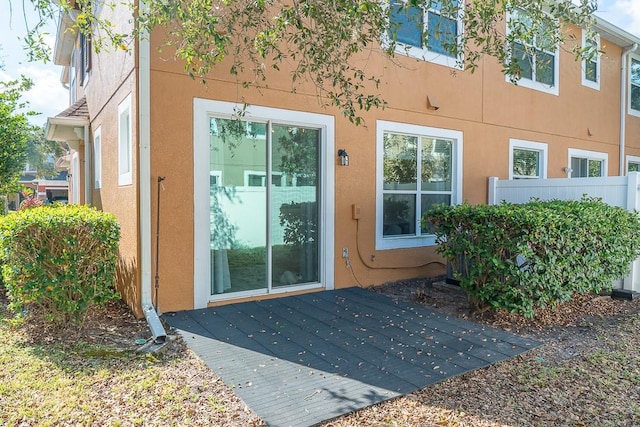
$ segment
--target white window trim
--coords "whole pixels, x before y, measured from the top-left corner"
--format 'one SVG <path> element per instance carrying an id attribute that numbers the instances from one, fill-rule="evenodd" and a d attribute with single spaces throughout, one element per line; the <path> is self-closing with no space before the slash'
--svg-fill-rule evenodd
<path id="1" fill-rule="evenodd" d="M 631 163 L 633 163 L 640 164 L 640 156 L 635 156 L 627 155 L 625 161 L 625 176 L 628 172 L 630 162 Z"/>
<path id="2" fill-rule="evenodd" d="M 232 119 L 237 117 L 236 113 L 238 104 L 234 103 L 194 98 L 194 138 L 193 142 L 194 176 L 194 308 L 205 308 L 212 299 L 210 292 L 211 275 L 210 264 L 210 232 L 201 232 L 210 229 L 210 198 L 197 196 L 209 193 L 209 182 L 204 179 L 210 172 L 210 154 L 209 147 L 210 135 L 209 120 L 212 116 Z M 320 274 L 321 286 L 328 290 L 334 288 L 334 245 L 335 153 L 335 120 L 333 116 L 299 111 L 250 105 L 247 108 L 243 119 L 287 124 L 297 126 L 313 127 L 322 129 L 320 169 L 322 180 L 320 184 L 320 198 L 323 208 L 318 219 L 322 229 L 319 252 L 321 256 L 320 263 Z M 272 289 L 272 294 L 287 292 L 287 289 Z"/>
<path id="3" fill-rule="evenodd" d="M 453 57 L 434 52 L 424 47 L 418 47 L 397 42 L 395 48 L 395 53 L 411 57 L 420 60 L 460 70 L 464 69 L 464 57 L 461 51 L 457 57 Z M 462 36 L 464 30 L 461 12 L 458 12 L 457 21 L 458 39 Z M 390 42 L 388 36 L 384 34 L 383 47 L 389 46 Z M 459 0 L 460 11 L 464 10 L 464 0 Z M 390 0 L 385 0 L 385 7 L 389 9 Z M 428 27 L 428 21 L 424 26 L 423 32 L 426 32 Z"/>
<path id="4" fill-rule="evenodd" d="M 540 163 L 539 167 L 540 171 L 540 179 L 547 179 L 548 151 L 548 144 L 538 142 L 516 139 L 511 138 L 509 142 L 509 178 L 510 180 L 514 179 L 513 170 L 513 159 L 514 149 L 521 149 L 540 152 Z M 518 177 L 525 179 L 536 179 L 538 178 L 524 177 Z"/>
<path id="5" fill-rule="evenodd" d="M 603 162 L 602 173 L 602 177 L 608 176 L 608 154 L 606 153 L 587 150 L 568 148 L 568 162 L 567 164 L 570 169 L 571 165 L 571 159 L 575 157 L 578 158 L 585 158 L 589 160 L 598 160 Z M 571 178 L 571 173 L 567 175 Z"/>
<path id="6" fill-rule="evenodd" d="M 459 131 L 425 126 L 378 120 L 376 124 L 376 233 L 375 250 L 383 250 L 429 246 L 435 245 L 435 235 L 383 237 L 383 196 L 384 178 L 383 174 L 384 148 L 384 132 L 395 132 L 409 135 L 422 136 L 455 140 L 452 149 L 452 175 L 451 204 L 456 205 L 462 203 L 463 145 L 463 132 Z"/>
<path id="7" fill-rule="evenodd" d="M 118 182 L 119 186 L 131 185 L 132 183 L 133 152 L 132 135 L 132 125 L 131 102 L 131 93 L 118 105 L 118 169 L 119 173 Z M 128 113 L 128 141 L 122 141 L 122 123 L 121 118 L 124 113 Z M 128 165 L 122 165 L 122 154 L 123 144 L 126 142 L 129 153 L 128 160 Z"/>
<path id="8" fill-rule="evenodd" d="M 560 56 L 560 46 L 556 44 L 554 54 L 554 61 L 555 65 L 554 70 L 554 86 L 549 86 L 545 84 L 538 82 L 533 79 L 521 78 L 517 80 L 517 86 L 531 89 L 557 96 L 559 96 Z M 505 81 L 510 84 L 513 84 L 510 75 L 505 75 Z M 507 23 L 511 16 L 511 12 L 507 12 Z M 508 35 L 511 32 L 508 24 L 506 30 Z"/>
<path id="9" fill-rule="evenodd" d="M 627 99 L 627 110 L 629 115 L 640 117 L 640 110 L 636 110 L 632 108 L 631 99 L 631 88 L 632 84 L 631 79 L 632 75 L 631 71 L 632 63 L 632 59 L 635 59 L 636 61 L 640 61 L 640 55 L 634 54 L 630 54 L 627 63 L 627 69 L 626 71 L 628 76 L 627 81 L 627 88 L 628 92 Z"/>
<path id="10" fill-rule="evenodd" d="M 102 155 L 101 132 L 101 127 L 102 126 L 98 127 L 94 133 L 93 143 L 94 161 L 94 189 L 101 189 L 102 179 Z"/>
<path id="11" fill-rule="evenodd" d="M 581 75 L 582 85 L 591 88 L 595 90 L 600 90 L 600 79 L 601 81 L 600 66 L 601 62 L 599 53 L 596 53 L 594 57 L 596 65 L 596 82 L 586 79 L 587 59 L 583 59 L 582 62 Z M 582 28 L 582 46 L 585 47 L 587 43 L 587 38 L 586 40 L 587 32 Z M 598 49 L 600 46 L 600 35 L 596 34 L 595 42 L 596 42 Z"/>

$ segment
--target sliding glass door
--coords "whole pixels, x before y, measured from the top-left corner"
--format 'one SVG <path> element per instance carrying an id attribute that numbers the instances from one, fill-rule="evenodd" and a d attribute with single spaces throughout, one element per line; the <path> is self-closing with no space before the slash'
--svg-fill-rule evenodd
<path id="1" fill-rule="evenodd" d="M 320 128 L 297 126 L 280 123 L 209 117 L 209 206 L 211 295 L 238 293 L 254 294 L 268 292 L 278 288 L 301 286 L 320 282 L 320 236 L 322 231 L 320 221 L 322 210 L 320 192 L 320 152 L 322 133 Z"/>

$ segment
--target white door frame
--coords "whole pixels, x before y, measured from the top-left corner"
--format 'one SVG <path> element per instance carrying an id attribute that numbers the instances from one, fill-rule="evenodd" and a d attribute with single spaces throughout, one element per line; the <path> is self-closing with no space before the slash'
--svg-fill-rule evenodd
<path id="1" fill-rule="evenodd" d="M 241 293 L 226 294 L 213 298 L 211 293 L 210 226 L 209 178 L 210 170 L 209 160 L 210 132 L 209 121 L 212 116 L 223 118 L 238 118 L 237 112 L 245 106 L 234 103 L 194 98 L 194 138 L 193 142 L 194 176 L 194 309 L 203 308 L 212 300 L 235 298 L 266 294 L 266 288 L 249 294 Z M 320 200 L 322 208 L 318 219 L 322 230 L 319 249 L 320 255 L 320 287 L 326 289 L 334 289 L 334 195 L 335 183 L 334 140 L 335 130 L 334 117 L 327 115 L 251 105 L 246 107 L 242 119 L 269 121 L 299 126 L 320 128 L 322 133 L 320 152 Z M 273 288 L 271 294 L 284 293 L 311 287 L 318 288 L 317 284 L 292 288 L 286 287 L 281 289 Z"/>

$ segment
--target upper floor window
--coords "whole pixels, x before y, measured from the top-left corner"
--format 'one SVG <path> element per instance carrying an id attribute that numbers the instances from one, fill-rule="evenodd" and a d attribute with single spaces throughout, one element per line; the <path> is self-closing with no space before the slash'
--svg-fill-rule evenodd
<path id="1" fill-rule="evenodd" d="M 462 132 L 450 130 L 383 121 L 377 121 L 377 198 L 376 249 L 404 248 L 431 245 L 435 243 L 435 237 L 429 226 L 421 221 L 424 214 L 432 207 L 439 204 L 457 204 L 461 202 L 462 174 Z"/>
<path id="2" fill-rule="evenodd" d="M 570 175 L 573 178 L 588 177 L 602 177 L 607 175 L 607 164 L 608 156 L 606 153 L 575 149 L 569 149 Z"/>
<path id="3" fill-rule="evenodd" d="M 83 86 L 87 84 L 90 70 L 91 70 L 91 40 L 90 36 L 80 33 L 79 39 L 80 49 L 80 57 L 79 72 L 81 76 L 80 83 Z"/>
<path id="4" fill-rule="evenodd" d="M 442 1 L 433 1 L 425 8 L 413 6 L 402 0 L 390 0 L 390 19 L 391 37 L 398 42 L 397 52 L 405 53 L 412 57 L 451 67 L 461 68 L 461 57 L 457 54 L 459 37 L 462 32 L 462 23 L 460 11 L 462 7 L 462 0 L 452 0 L 444 5 Z"/>
<path id="5" fill-rule="evenodd" d="M 629 113 L 631 114 L 640 116 L 640 57 L 630 56 L 630 78 L 629 93 L 630 91 L 629 100 Z"/>
<path id="6" fill-rule="evenodd" d="M 596 51 L 592 57 L 583 59 L 582 64 L 582 85 L 598 90 L 600 89 L 600 56 Z M 600 36 L 596 34 L 594 39 L 589 39 L 587 32 L 582 29 L 582 43 L 583 49 L 594 49 L 598 50 L 600 45 Z"/>
<path id="7" fill-rule="evenodd" d="M 510 156 L 509 160 L 510 168 L 510 179 L 526 179 L 547 178 L 547 144 L 536 142 L 526 141 L 515 139 L 510 139 Z"/>
<path id="8" fill-rule="evenodd" d="M 131 105 L 131 94 L 118 106 L 118 168 L 119 174 L 118 185 L 132 185 L 132 140 Z"/>
<path id="9" fill-rule="evenodd" d="M 545 35 L 544 31 L 535 33 L 526 30 L 533 26 L 533 19 L 523 10 L 517 8 L 509 14 L 507 32 L 517 31 L 525 36 L 521 42 L 514 42 L 511 48 L 512 60 L 516 61 L 520 69 L 518 76 L 509 76 L 505 79 L 510 80 L 515 77 L 519 86 L 530 88 L 553 94 L 558 96 L 559 58 L 559 50 L 551 38 Z"/>

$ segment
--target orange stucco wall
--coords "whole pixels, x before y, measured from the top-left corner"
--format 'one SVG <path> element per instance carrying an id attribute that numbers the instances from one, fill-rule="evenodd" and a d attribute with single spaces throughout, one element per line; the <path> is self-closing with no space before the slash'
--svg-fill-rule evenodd
<path id="1" fill-rule="evenodd" d="M 582 86 L 580 78 L 580 63 L 574 61 L 572 52 L 565 48 L 560 55 L 559 96 L 513 85 L 507 81 L 493 58 L 483 59 L 476 73 L 457 71 L 454 75 L 449 68 L 398 56 L 395 64 L 381 57 L 368 63 L 367 69 L 382 77 L 381 95 L 388 103 L 387 109 L 364 112 L 365 126 L 357 127 L 345 120 L 338 110 L 321 108 L 312 87 L 299 87 L 296 94 L 290 93 L 291 83 L 287 71 L 269 76 L 268 88 L 260 91 L 244 89 L 231 78 L 223 64 L 205 85 L 185 77 L 182 66 L 168 55 L 152 58 L 151 73 L 152 106 L 151 113 L 152 180 L 165 175 L 161 193 L 160 275 L 162 279 L 160 305 L 164 311 L 192 308 L 193 301 L 193 98 L 203 98 L 334 115 L 336 124 L 335 135 L 336 148 L 345 148 L 350 156 L 350 165 L 346 167 L 335 166 L 335 288 L 357 285 L 356 280 L 364 286 L 412 277 L 440 275 L 445 271 L 433 247 L 375 251 L 376 191 L 376 119 L 462 131 L 464 135 L 464 152 L 463 199 L 473 203 L 486 203 L 488 176 L 508 178 L 509 138 L 548 143 L 548 177 L 564 177 L 563 168 L 568 165 L 568 148 L 576 148 L 609 153 L 609 175 L 616 175 L 618 170 L 620 67 L 620 47 L 607 43 L 607 52 L 601 59 L 602 86 L 599 91 Z M 361 257 L 351 255 L 352 271 L 347 268 L 340 254 L 343 247 L 348 247 L 353 255 L 358 249 Z M 640 119 L 629 116 L 626 133 L 640 135 Z M 627 154 L 638 155 L 640 148 L 638 138 L 630 137 Z M 351 210 L 354 203 L 361 208 L 360 221 L 352 220 Z M 438 101 L 440 108 L 436 111 L 427 109 L 427 97 Z M 154 186 L 152 211 L 155 216 L 156 200 Z"/>
<path id="2" fill-rule="evenodd" d="M 113 213 L 121 225 L 120 259 L 118 265 L 117 288 L 136 313 L 140 316 L 140 275 L 138 266 L 139 248 L 137 161 L 137 72 L 135 51 L 109 48 L 102 51 L 98 54 L 93 53 L 91 71 L 84 87 L 78 87 L 76 93 L 86 96 L 89 112 L 91 132 L 90 139 L 84 143 L 84 147 L 91 146 L 91 171 L 90 182 L 94 182 L 96 155 L 93 149 L 93 140 L 99 128 L 101 135 L 101 163 L 102 173 L 101 188 L 96 189 L 92 184 L 91 204 L 102 210 Z M 118 144 L 118 107 L 128 96 L 131 100 L 132 184 L 119 185 Z M 106 18 L 119 25 L 118 30 L 125 32 L 131 29 L 125 7 L 113 11 L 109 9 L 103 11 Z M 84 199 L 84 186 L 80 192 Z"/>
<path id="3" fill-rule="evenodd" d="M 160 54 L 156 50 L 162 35 L 156 33 L 152 39 L 151 86 L 151 188 L 152 272 L 160 277 L 159 307 L 164 312 L 192 308 L 194 301 L 194 185 L 193 162 L 194 120 L 193 99 L 202 98 L 331 115 L 335 120 L 335 148 L 347 149 L 351 165 L 341 168 L 334 157 L 335 186 L 334 277 L 330 278 L 336 288 L 360 284 L 364 286 L 408 278 L 441 275 L 445 268 L 433 247 L 387 250 L 375 250 L 376 198 L 376 119 L 460 131 L 464 136 L 462 198 L 471 203 L 485 203 L 487 199 L 487 178 L 491 176 L 507 179 L 509 175 L 509 138 L 548 143 L 548 177 L 564 177 L 563 167 L 568 166 L 568 149 L 574 148 L 609 153 L 609 175 L 617 175 L 619 158 L 620 81 L 621 47 L 603 41 L 607 53 L 601 57 L 601 86 L 599 91 L 582 86 L 580 76 L 580 63 L 575 62 L 569 47 L 560 50 L 559 96 L 513 85 L 506 81 L 499 64 L 492 58 L 482 59 L 475 73 L 460 71 L 398 55 L 393 62 L 375 53 L 367 59 L 367 70 L 382 80 L 379 92 L 388 104 L 386 108 L 362 113 L 366 125 L 356 126 L 348 122 L 337 109 L 320 107 L 314 87 L 302 86 L 292 95 L 289 70 L 268 74 L 268 89 L 244 89 L 228 72 L 228 64 L 221 64 L 204 85 L 185 76 L 183 66 L 167 52 Z M 116 215 L 122 226 L 121 257 L 119 268 L 119 288 L 132 307 L 140 309 L 138 146 L 138 66 L 135 53 L 117 51 L 93 56 L 93 70 L 84 91 L 89 105 L 92 134 L 100 127 L 102 138 L 102 188 L 92 191 L 93 204 Z M 118 185 L 118 106 L 128 95 L 132 95 L 133 183 L 125 186 Z M 640 156 L 640 117 L 627 116 L 627 155 Z M 156 186 L 159 175 L 166 178 L 160 187 L 159 238 L 159 264 L 155 266 L 155 253 L 158 199 Z M 340 251 L 345 247 L 351 251 L 351 269 L 347 268 Z M 427 98 L 437 101 L 440 108 L 435 111 L 427 108 Z M 360 220 L 352 219 L 352 204 L 360 207 Z M 113 16 L 113 22 L 128 22 L 121 16 Z"/>

